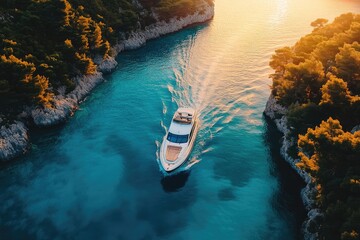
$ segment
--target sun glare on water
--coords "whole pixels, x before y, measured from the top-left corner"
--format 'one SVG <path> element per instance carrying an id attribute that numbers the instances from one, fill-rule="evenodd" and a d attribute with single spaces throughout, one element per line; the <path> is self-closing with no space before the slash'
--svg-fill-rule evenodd
<path id="1" fill-rule="evenodd" d="M 170 82 L 167 87 L 172 96 L 172 100 L 178 106 L 193 106 L 200 112 L 201 128 L 198 139 L 203 139 L 194 150 L 195 154 L 192 162 L 196 163 L 202 152 L 210 151 L 209 140 L 220 133 L 235 121 L 241 122 L 239 127 L 243 129 L 250 129 L 255 132 L 259 132 L 256 127 L 262 126 L 262 112 L 269 93 L 270 80 L 268 76 L 272 72 L 268 64 L 275 49 L 285 46 L 291 46 L 303 35 L 312 31 L 310 23 L 320 17 L 327 17 L 331 20 L 339 14 L 337 10 L 341 5 L 341 1 L 331 0 L 320 0 L 315 2 L 311 0 L 257 0 L 249 1 L 219 0 L 215 2 L 215 19 L 195 35 L 190 37 L 186 48 L 177 48 L 174 52 L 180 64 L 173 68 L 175 84 Z M 167 112 L 167 107 L 165 103 L 163 113 Z M 254 106 L 260 106 L 257 110 Z"/>

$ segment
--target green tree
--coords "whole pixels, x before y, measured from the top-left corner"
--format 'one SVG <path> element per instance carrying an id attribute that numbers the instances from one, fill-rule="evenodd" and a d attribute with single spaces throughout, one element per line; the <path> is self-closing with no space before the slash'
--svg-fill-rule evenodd
<path id="1" fill-rule="evenodd" d="M 360 200 L 359 189 L 360 191 L 360 131 L 353 133 L 344 131 L 339 121 L 331 118 L 324 122 L 314 129 L 309 128 L 305 135 L 299 135 L 298 145 L 300 161 L 297 166 L 308 172 L 311 176 L 315 185 L 316 185 L 319 193 L 317 197 L 318 203 L 325 213 L 324 219 L 324 223 L 319 230 L 321 235 L 320 239 L 344 239 L 348 238 L 350 232 L 354 236 L 360 232 L 360 226 L 357 221 L 359 218 L 360 206 L 358 203 Z"/>
<path id="2" fill-rule="evenodd" d="M 347 86 L 347 83 L 345 82 L 340 78 L 338 78 L 331 74 L 328 74 L 328 81 L 321 87 L 322 97 L 320 102 L 320 106 L 322 104 L 329 104 L 334 105 L 337 107 L 344 107 L 349 106 L 352 100 L 352 97 L 350 92 Z"/>
<path id="3" fill-rule="evenodd" d="M 292 63 L 295 56 L 295 55 L 290 47 L 286 47 L 282 48 L 275 50 L 275 54 L 273 55 L 269 64 L 275 71 L 278 74 L 284 74 L 285 68 L 285 67 L 288 63 Z"/>
<path id="4" fill-rule="evenodd" d="M 293 82 L 293 96 L 293 102 L 297 101 L 301 103 L 305 103 L 309 101 L 313 101 L 317 102 L 319 97 L 318 94 L 319 90 L 324 82 L 324 73 L 323 66 L 320 61 L 313 59 L 307 59 L 303 62 L 297 65 L 291 63 L 286 66 L 286 70 L 284 76 L 284 78 L 288 80 Z"/>
<path id="5" fill-rule="evenodd" d="M 315 28 L 320 28 L 324 27 L 325 24 L 328 23 L 328 20 L 323 18 L 319 18 L 315 20 L 316 21 L 311 22 L 311 26 Z"/>
<path id="6" fill-rule="evenodd" d="M 360 225 L 360 131 L 353 133 L 347 132 L 360 122 L 360 43 L 360 15 L 348 13 L 339 16 L 330 24 L 324 19 L 318 19 L 312 23 L 314 30 L 309 34 L 300 39 L 293 47 L 286 47 L 278 50 L 271 60 L 270 65 L 274 70 L 274 74 L 270 75 L 273 80 L 272 93 L 281 105 L 288 107 L 287 117 L 291 132 L 288 136 L 293 136 L 298 139 L 298 148 L 293 147 L 289 153 L 294 155 L 299 154 L 300 160 L 297 166 L 308 172 L 311 176 L 319 194 L 315 198 L 317 202 L 317 207 L 321 208 L 324 215 L 319 231 L 319 239 L 334 240 L 359 239 Z"/>
<path id="7" fill-rule="evenodd" d="M 309 58 L 311 53 L 317 48 L 318 44 L 323 42 L 327 40 L 327 38 L 323 36 L 319 35 L 316 35 L 310 34 L 306 36 L 301 38 L 294 46 L 295 52 L 298 56 L 302 56 L 306 58 Z"/>
<path id="8" fill-rule="evenodd" d="M 186 15 L 199 9 L 195 6 L 205 3 L 201 0 L 141 0 L 137 1 L 127 0 L 5 0 L 0 3 L 0 14 L 6 18 L 0 25 L 0 112 L 8 111 L 18 106 L 17 112 L 23 105 L 36 104 L 50 107 L 55 89 L 65 85 L 67 93 L 75 87 L 74 79 L 76 76 L 95 73 L 97 67 L 93 60 L 97 56 L 105 58 L 110 54 L 111 45 L 116 44 L 120 36 L 125 36 L 132 30 L 143 28 L 151 23 L 155 22 L 155 15 L 164 20 L 174 17 Z"/>
<path id="9" fill-rule="evenodd" d="M 336 66 L 337 72 L 339 76 L 347 81 L 352 90 L 354 94 L 360 94 L 360 44 L 357 42 L 350 44 L 346 44 L 341 48 L 339 53 L 335 57 L 336 62 Z"/>

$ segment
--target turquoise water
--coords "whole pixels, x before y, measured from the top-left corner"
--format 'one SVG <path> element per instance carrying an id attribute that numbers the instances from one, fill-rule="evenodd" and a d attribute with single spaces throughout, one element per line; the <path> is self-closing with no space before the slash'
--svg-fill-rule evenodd
<path id="1" fill-rule="evenodd" d="M 314 4 L 310 1 L 284 0 L 273 1 L 265 0 L 243 1 L 218 0 L 216 4 L 216 16 L 212 21 L 150 42 L 141 49 L 122 53 L 118 58 L 119 66 L 81 105 L 79 111 L 63 126 L 45 130 L 34 130 L 31 135 L 34 144 L 30 153 L 16 162 L 3 165 L 0 174 L 0 239 L 245 239 L 300 239 L 300 228 L 305 214 L 300 198 L 301 181 L 279 155 L 279 136 L 272 126 L 265 121 L 262 114 L 270 90 L 268 86 L 271 82 L 267 77 L 271 71 L 268 66 L 269 59 L 276 48 L 292 44 L 302 35 L 311 30 L 309 23 L 319 17 L 332 18 L 341 13 L 350 11 L 360 12 L 359 1 L 321 0 Z M 200 129 L 191 158 L 175 175 L 168 176 L 161 171 L 157 159 L 160 143 L 173 113 L 179 105 L 192 105 L 200 111 Z"/>

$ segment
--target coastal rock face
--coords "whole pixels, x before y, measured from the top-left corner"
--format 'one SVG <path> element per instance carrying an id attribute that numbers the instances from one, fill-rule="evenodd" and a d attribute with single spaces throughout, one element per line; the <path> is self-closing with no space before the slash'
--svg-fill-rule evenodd
<path id="1" fill-rule="evenodd" d="M 98 72 L 96 74 L 88 76 L 84 76 L 76 79 L 76 88 L 71 92 L 65 96 L 59 95 L 55 97 L 54 104 L 52 108 L 41 108 L 39 107 L 31 111 L 31 115 L 33 119 L 35 124 L 42 127 L 55 125 L 65 121 L 72 113 L 77 107 L 80 100 L 81 100 L 98 84 L 103 81 L 102 73 Z"/>
<path id="2" fill-rule="evenodd" d="M 8 126 L 2 126 L 0 129 L 0 160 L 5 161 L 3 160 L 8 160 L 17 156 L 25 152 L 29 144 L 28 139 L 27 129 L 23 123 L 18 121 L 15 121 L 14 123 Z M 1 123 L 1 118 L 0 120 L 0 125 Z"/>
<path id="3" fill-rule="evenodd" d="M 282 116 L 286 114 L 287 110 L 286 108 L 277 103 L 275 97 L 271 94 L 266 104 L 265 111 L 264 109 L 264 114 L 268 116 L 270 119 L 274 120 L 278 117 L 276 116 Z"/>
<path id="4" fill-rule="evenodd" d="M 315 240 L 319 239 L 316 230 L 318 225 L 319 219 L 320 218 L 322 217 L 322 214 L 319 209 L 314 208 L 314 209 L 309 210 L 308 215 L 307 213 L 308 219 L 308 220 L 303 223 L 304 235 L 304 239 L 309 240 Z"/>
<path id="5" fill-rule="evenodd" d="M 288 150 L 296 144 L 295 140 L 289 136 L 290 131 L 289 129 L 288 122 L 286 117 L 287 109 L 276 102 L 276 100 L 272 94 L 271 94 L 267 102 L 264 114 L 272 120 L 276 125 L 278 130 L 284 135 L 282 138 L 282 144 L 280 152 L 283 157 L 299 175 L 303 178 L 307 185 L 301 192 L 302 200 L 308 212 L 308 218 L 303 225 L 304 239 L 309 240 L 313 240 L 317 239 L 316 227 L 317 223 L 317 219 L 322 217 L 320 210 L 316 208 L 313 198 L 314 194 L 316 194 L 316 190 L 312 183 L 311 178 L 307 173 L 296 166 L 300 159 L 295 159 L 288 154 Z"/>
<path id="6" fill-rule="evenodd" d="M 352 128 L 351 133 L 353 133 L 354 135 L 355 132 L 360 131 L 360 125 L 356 125 L 358 126 L 355 126 Z"/>
<path id="7" fill-rule="evenodd" d="M 69 98 L 74 99 L 77 103 L 79 102 L 87 95 L 91 92 L 91 90 L 104 80 L 101 72 L 94 73 L 96 74 L 80 77 L 76 79 L 75 78 L 76 84 L 76 88 L 66 96 Z"/>
<path id="8" fill-rule="evenodd" d="M 97 70 L 100 72 L 105 73 L 110 73 L 118 64 L 114 57 L 109 56 L 105 59 L 102 59 L 102 57 L 98 56 L 96 58 L 95 56 L 94 62 L 95 62 L 97 66 Z M 119 52 L 116 53 L 117 50 L 113 50 L 116 54 L 116 56 Z"/>
<path id="9" fill-rule="evenodd" d="M 175 32 L 189 25 L 197 23 L 201 23 L 213 18 L 214 14 L 214 6 L 211 6 L 205 3 L 200 9 L 202 10 L 194 13 L 183 18 L 171 18 L 168 22 L 162 21 L 156 23 L 145 27 L 145 30 L 133 32 L 131 33 L 129 38 L 123 42 L 125 49 L 134 49 L 139 47 L 145 44 L 147 40 L 153 39 L 169 33 Z"/>
<path id="10" fill-rule="evenodd" d="M 76 105 L 76 101 L 72 99 L 66 98 L 61 98 L 60 96 L 56 96 L 54 103 L 54 106 L 51 108 L 37 108 L 31 111 L 31 115 L 35 124 L 38 126 L 49 126 L 60 123 L 66 120 L 66 118 L 70 115 L 72 110 L 74 109 Z"/>
<path id="11" fill-rule="evenodd" d="M 276 125 L 278 130 L 284 135 L 282 139 L 282 146 L 280 150 L 281 153 L 284 158 L 293 168 L 305 181 L 307 183 L 311 182 L 309 175 L 304 171 L 298 168 L 295 164 L 299 162 L 299 159 L 295 159 L 291 157 L 288 153 L 289 148 L 295 145 L 297 143 L 289 135 L 290 132 L 288 124 L 288 121 L 286 117 L 287 109 L 276 102 L 276 100 L 272 94 L 271 94 L 267 102 L 266 107 L 263 113 L 270 118 Z"/>

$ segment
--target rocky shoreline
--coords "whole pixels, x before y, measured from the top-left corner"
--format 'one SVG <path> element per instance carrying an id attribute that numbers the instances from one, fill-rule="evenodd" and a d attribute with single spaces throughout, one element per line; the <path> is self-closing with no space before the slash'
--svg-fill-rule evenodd
<path id="1" fill-rule="evenodd" d="M 205 22 L 213 18 L 214 14 L 214 7 L 204 3 L 205 4 L 201 7 L 202 11 L 195 12 L 194 14 L 187 16 L 183 18 L 171 18 L 168 22 L 162 21 L 156 23 L 149 26 L 145 27 L 145 30 L 139 31 L 134 32 L 130 34 L 129 38 L 123 42 L 123 46 L 125 50 L 135 49 L 140 47 L 146 43 L 146 41 L 157 38 L 163 35 L 181 30 L 182 29 L 193 24 Z"/>
<path id="2" fill-rule="evenodd" d="M 264 114 L 273 121 L 276 125 L 278 130 L 283 134 L 282 141 L 282 145 L 280 151 L 282 156 L 301 177 L 302 177 L 306 184 L 305 188 L 301 192 L 302 200 L 308 213 L 307 218 L 303 224 L 303 229 L 304 239 L 309 240 L 315 240 L 319 238 L 316 232 L 317 219 L 322 216 L 320 209 L 316 208 L 313 198 L 314 194 L 316 194 L 316 190 L 311 181 L 310 177 L 307 173 L 296 166 L 300 159 L 295 159 L 288 154 L 288 149 L 296 144 L 295 139 L 292 139 L 289 134 L 290 130 L 286 116 L 287 109 L 276 102 L 276 100 L 272 94 L 271 94 L 267 102 L 265 107 Z"/>
<path id="3" fill-rule="evenodd" d="M 19 121 L 15 121 L 15 122 L 9 125 L 5 125 L 1 126 L 0 131 L 0 159 L 9 159 L 14 158 L 26 152 L 28 145 L 29 138 L 25 124 Z M 0 125 L 3 124 L 3 120 L 0 117 Z"/>
<path id="4" fill-rule="evenodd" d="M 160 36 L 178 31 L 190 25 L 205 22 L 213 18 L 214 14 L 214 6 L 204 2 L 202 6 L 199 6 L 199 10 L 193 14 L 187 16 L 183 18 L 174 17 L 168 21 L 160 21 L 148 26 L 143 30 L 139 30 L 131 33 L 128 38 L 120 42 L 116 45 L 112 47 L 112 56 L 104 60 L 95 58 L 94 61 L 97 65 L 97 72 L 92 75 L 80 77 L 75 79 L 76 85 L 75 89 L 71 92 L 65 95 L 65 89 L 57 89 L 60 94 L 55 97 L 54 106 L 51 108 L 42 108 L 38 107 L 34 109 L 29 109 L 22 114 L 22 118 L 31 119 L 36 126 L 41 127 L 47 127 L 56 125 L 65 121 L 77 109 L 80 102 L 87 95 L 100 83 L 104 81 L 103 73 L 111 72 L 117 65 L 116 58 L 119 53 L 125 50 L 135 49 L 141 47 L 149 40 L 160 37 Z M 26 152 L 28 148 L 29 144 L 28 130 L 24 123 L 20 121 L 16 121 L 10 125 L 4 125 L 0 118 L 0 161 L 9 160 Z"/>

